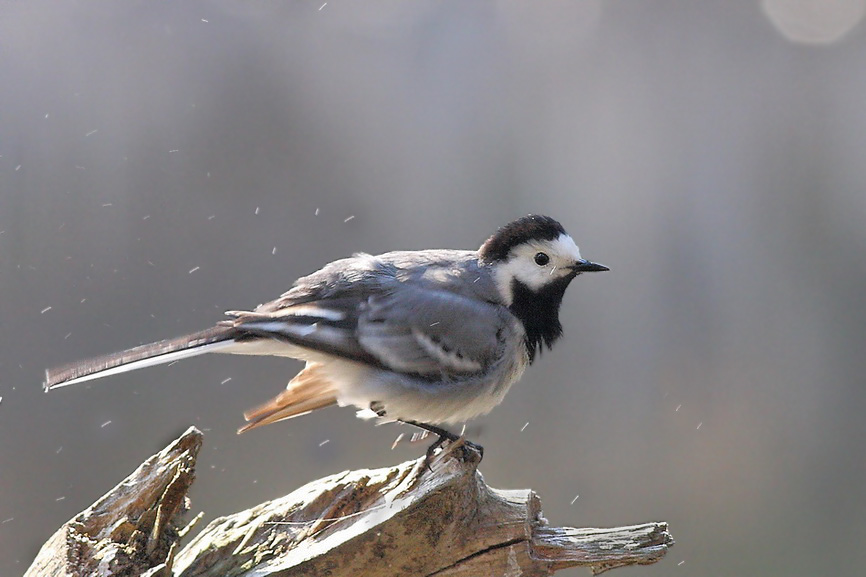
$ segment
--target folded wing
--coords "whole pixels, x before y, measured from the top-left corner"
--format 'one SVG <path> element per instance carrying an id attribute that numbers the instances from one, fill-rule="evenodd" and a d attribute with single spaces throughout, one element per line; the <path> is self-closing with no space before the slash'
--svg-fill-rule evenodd
<path id="1" fill-rule="evenodd" d="M 237 318 L 225 322 L 249 338 L 264 337 L 285 341 L 294 345 L 335 355 L 393 371 L 419 375 L 424 377 L 478 373 L 500 358 L 505 350 L 507 331 L 511 330 L 508 310 L 497 304 L 480 301 L 449 292 L 403 285 L 387 292 L 361 298 L 329 299 L 304 303 L 269 312 L 230 312 Z"/>

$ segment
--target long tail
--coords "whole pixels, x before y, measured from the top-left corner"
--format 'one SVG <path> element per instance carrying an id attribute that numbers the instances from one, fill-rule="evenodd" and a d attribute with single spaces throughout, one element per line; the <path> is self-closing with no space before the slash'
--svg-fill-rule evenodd
<path id="1" fill-rule="evenodd" d="M 123 351 L 69 364 L 46 370 L 44 387 L 46 391 L 95 379 L 178 360 L 231 347 L 239 331 L 231 327 L 214 327 L 191 334 L 143 345 Z"/>

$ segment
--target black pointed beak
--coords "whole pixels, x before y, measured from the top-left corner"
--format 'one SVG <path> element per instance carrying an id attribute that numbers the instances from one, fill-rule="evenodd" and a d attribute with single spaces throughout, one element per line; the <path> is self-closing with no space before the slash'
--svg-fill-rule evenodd
<path id="1" fill-rule="evenodd" d="M 578 273 L 589 272 L 596 272 L 609 271 L 610 269 L 602 264 L 596 263 L 591 262 L 587 260 L 580 260 L 570 267 L 574 271 Z"/>

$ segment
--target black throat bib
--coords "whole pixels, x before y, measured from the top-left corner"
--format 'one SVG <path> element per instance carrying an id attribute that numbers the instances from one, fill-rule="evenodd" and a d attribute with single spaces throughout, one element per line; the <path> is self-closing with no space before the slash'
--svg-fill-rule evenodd
<path id="1" fill-rule="evenodd" d="M 566 289 L 574 276 L 570 275 L 554 281 L 543 287 L 537 292 L 532 291 L 528 286 L 516 280 L 512 282 L 512 303 L 509 309 L 523 324 L 526 333 L 525 344 L 530 363 L 534 361 L 537 353 L 541 353 L 545 345 L 549 350 L 562 334 L 562 328 L 558 315 L 559 309 Z"/>

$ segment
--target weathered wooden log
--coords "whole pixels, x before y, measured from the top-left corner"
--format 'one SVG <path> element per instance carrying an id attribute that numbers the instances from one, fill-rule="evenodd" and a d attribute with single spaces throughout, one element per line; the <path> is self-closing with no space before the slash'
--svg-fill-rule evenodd
<path id="1" fill-rule="evenodd" d="M 542 515 L 539 497 L 530 490 L 499 490 L 488 487 L 477 470 L 480 454 L 459 442 L 449 445 L 426 465 L 423 458 L 384 469 L 347 471 L 312 482 L 288 495 L 236 514 L 214 520 L 180 552 L 177 544 L 181 531 L 178 517 L 192 476 L 192 467 L 202 436 L 193 428 L 172 445 L 143 464 L 135 473 L 86 511 L 67 523 L 43 548 L 27 575 L 146 575 L 150 577 L 269 577 L 328 575 L 334 577 L 396 576 L 547 575 L 566 567 L 587 566 L 595 573 L 626 565 L 654 563 L 664 556 L 673 541 L 664 522 L 609 529 L 582 529 L 550 527 Z"/>
<path id="2" fill-rule="evenodd" d="M 24 577 L 69 577 L 127 575 L 146 575 L 150 577 L 169 577 L 171 564 L 183 533 L 180 523 L 182 515 L 188 508 L 187 493 L 194 479 L 195 462 L 203 439 L 202 433 L 193 427 L 159 453 L 148 459 L 129 476 L 90 507 L 63 525 L 43 546 Z"/>

